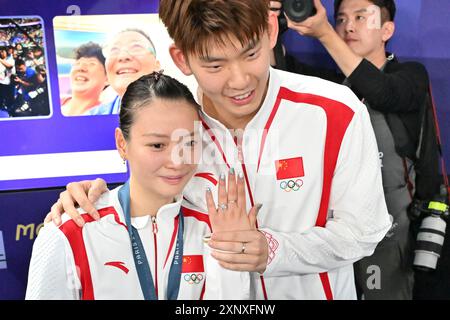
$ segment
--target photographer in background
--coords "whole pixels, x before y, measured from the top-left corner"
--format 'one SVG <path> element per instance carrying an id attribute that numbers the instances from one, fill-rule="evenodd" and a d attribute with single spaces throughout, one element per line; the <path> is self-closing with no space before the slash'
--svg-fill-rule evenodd
<path id="1" fill-rule="evenodd" d="M 19 110 L 15 109 L 14 113 L 18 111 L 26 111 L 27 107 L 25 102 L 29 100 L 28 92 L 33 91 L 37 83 L 36 72 L 35 70 L 26 66 L 25 60 L 18 59 L 16 62 L 16 75 L 11 76 L 14 84 L 16 93 L 14 106 L 19 108 Z"/>
<path id="2" fill-rule="evenodd" d="M 427 72 L 423 65 L 415 62 L 400 63 L 393 54 L 386 52 L 386 43 L 394 36 L 395 26 L 394 20 L 396 9 L 394 0 L 335 0 L 335 30 L 328 21 L 326 11 L 320 0 L 313 0 L 317 14 L 301 22 L 295 22 L 287 17 L 288 27 L 303 35 L 314 37 L 319 40 L 339 67 L 341 73 L 311 67 L 301 63 L 291 56 L 286 56 L 285 67 L 288 71 L 317 76 L 348 85 L 367 106 L 378 144 L 386 202 L 393 221 L 392 227 L 384 239 L 377 247 L 374 254 L 355 263 L 355 277 L 364 299 L 412 299 L 413 295 L 414 275 L 412 261 L 414 240 L 411 233 L 407 211 L 414 194 L 415 169 L 413 161 L 409 158 L 398 154 L 398 140 L 391 131 L 388 121 L 393 113 L 412 139 L 412 143 L 417 146 L 419 142 L 422 111 L 427 97 L 429 81 Z M 439 181 L 433 182 L 427 196 L 432 196 L 439 193 Z M 281 1 L 270 1 L 271 10 L 275 11 L 281 8 Z M 438 167 L 436 155 L 436 167 L 436 171 Z"/>
<path id="3" fill-rule="evenodd" d="M 50 114 L 49 106 L 49 102 L 47 82 L 47 74 L 46 69 L 44 65 L 37 65 L 36 68 L 36 82 L 35 86 L 33 90 L 28 92 L 26 97 L 24 99 L 24 103 L 18 108 L 14 111 L 14 116 L 45 116 Z"/>

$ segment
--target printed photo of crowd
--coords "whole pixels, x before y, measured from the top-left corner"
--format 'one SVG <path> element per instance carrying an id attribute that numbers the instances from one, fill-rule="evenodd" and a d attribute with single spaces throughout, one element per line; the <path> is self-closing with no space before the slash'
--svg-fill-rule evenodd
<path id="1" fill-rule="evenodd" d="M 49 116 L 50 112 L 47 78 L 47 71 L 45 57 L 45 47 L 42 22 L 40 18 L 0 18 L 0 119 L 19 117 Z"/>

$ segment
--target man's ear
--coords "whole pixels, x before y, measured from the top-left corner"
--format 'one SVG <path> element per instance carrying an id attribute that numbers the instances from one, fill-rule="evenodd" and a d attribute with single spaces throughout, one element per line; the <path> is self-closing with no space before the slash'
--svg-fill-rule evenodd
<path id="1" fill-rule="evenodd" d="M 382 35 L 382 39 L 385 43 L 386 42 L 391 39 L 395 31 L 395 23 L 392 21 L 388 21 L 384 23 L 382 27 L 383 32 Z"/>
<path id="2" fill-rule="evenodd" d="M 126 149 L 127 143 L 123 135 L 123 133 L 121 129 L 120 128 L 116 128 L 115 131 L 115 135 L 116 147 L 120 155 L 120 156 L 123 160 L 127 160 L 127 147 Z"/>
<path id="3" fill-rule="evenodd" d="M 191 68 L 190 68 L 185 55 L 184 54 L 175 44 L 172 44 L 169 48 L 169 52 L 173 61 L 174 61 L 175 65 L 179 68 L 182 73 L 188 76 L 192 74 Z"/>
<path id="4" fill-rule="evenodd" d="M 278 18 L 274 11 L 269 11 L 268 22 L 268 32 L 271 50 L 272 49 L 276 46 L 278 35 L 279 29 Z"/>

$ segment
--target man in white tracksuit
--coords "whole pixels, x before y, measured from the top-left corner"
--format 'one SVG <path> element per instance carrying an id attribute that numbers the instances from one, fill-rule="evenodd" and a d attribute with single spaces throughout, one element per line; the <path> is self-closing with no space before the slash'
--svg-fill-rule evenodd
<path id="1" fill-rule="evenodd" d="M 352 264 L 363 257 L 371 255 L 391 225 L 383 194 L 377 146 L 366 108 L 348 88 L 319 79 L 270 69 L 270 51 L 275 46 L 278 30 L 277 17 L 273 14 L 267 15 L 268 4 L 266 0 L 189 1 L 183 0 L 161 0 L 159 10 L 160 16 L 174 42 L 169 51 L 174 61 L 185 75 L 193 74 L 199 85 L 199 97 L 203 110 L 203 156 L 196 175 L 187 186 L 184 193 L 187 200 L 204 209 L 204 187 L 214 188 L 220 174 L 232 167 L 245 175 L 248 207 L 261 202 L 263 206 L 258 216 L 258 230 L 214 233 L 209 244 L 213 249 L 240 252 L 240 254 L 213 252 L 212 256 L 224 267 L 233 270 L 251 272 L 250 299 L 356 299 Z M 64 202 L 67 211 L 76 219 L 77 215 L 67 202 L 87 203 L 85 191 L 93 184 L 90 193 L 94 194 L 105 188 L 105 183 L 100 180 L 72 185 L 53 208 L 51 217 L 57 222 Z M 233 204 L 234 199 L 219 198 L 216 203 L 224 206 Z M 84 208 L 95 217 L 95 211 L 87 204 Z"/>
<path id="2" fill-rule="evenodd" d="M 271 69 L 268 94 L 258 112 L 247 126 L 242 137 L 242 154 L 245 164 L 239 162 L 240 152 L 228 130 L 220 123 L 204 114 L 203 158 L 196 175 L 185 190 L 185 197 L 197 205 L 204 202 L 203 191 L 207 187 L 214 188 L 214 182 L 201 177 L 217 177 L 230 166 L 247 173 L 249 199 L 264 205 L 258 215 L 258 227 L 266 236 L 269 249 L 267 268 L 261 280 L 255 272 L 251 296 L 261 299 L 323 299 L 327 298 L 356 299 L 352 264 L 363 256 L 372 254 L 377 242 L 382 239 L 390 224 L 386 210 L 383 193 L 379 191 L 381 180 L 376 144 L 367 111 L 349 89 L 321 79 L 303 76 Z M 212 158 L 208 158 L 213 150 L 226 161 L 219 163 Z M 216 143 L 212 142 L 211 136 L 215 136 Z M 253 207 L 249 200 L 247 207 Z"/>

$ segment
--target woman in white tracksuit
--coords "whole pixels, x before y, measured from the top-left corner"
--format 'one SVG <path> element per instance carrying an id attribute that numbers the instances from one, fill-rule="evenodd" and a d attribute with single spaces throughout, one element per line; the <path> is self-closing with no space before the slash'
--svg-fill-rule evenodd
<path id="1" fill-rule="evenodd" d="M 211 233 L 211 223 L 214 231 L 255 229 L 256 206 L 251 210 L 247 218 L 243 177 L 241 173 L 236 179 L 234 171 L 230 170 L 227 190 L 224 173 L 219 181 L 219 198 L 228 197 L 229 203 L 222 203 L 216 208 L 211 191 L 205 189 L 205 195 L 210 208 L 208 214 L 196 211 L 190 204 L 183 200 L 181 193 L 197 168 L 195 160 L 197 137 L 195 122 L 199 119 L 198 106 L 187 87 L 170 77 L 154 72 L 131 83 L 123 97 L 120 114 L 120 125 L 115 134 L 117 148 L 122 158 L 129 163 L 130 177 L 125 184 L 102 195 L 95 205 L 100 215 L 96 221 L 80 210 L 85 225 L 81 228 L 65 214 L 59 227 L 50 222 L 41 230 L 33 248 L 26 295 L 26 299 L 195 299 L 247 299 L 250 280 L 248 273 L 232 271 L 221 268 L 204 243 L 204 237 Z"/>

